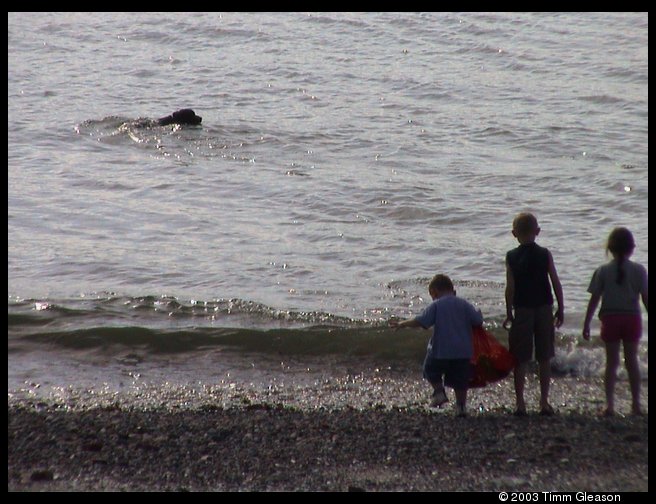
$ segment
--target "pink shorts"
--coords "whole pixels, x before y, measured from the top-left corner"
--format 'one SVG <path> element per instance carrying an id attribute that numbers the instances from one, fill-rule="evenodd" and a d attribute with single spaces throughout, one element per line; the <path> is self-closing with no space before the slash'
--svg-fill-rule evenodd
<path id="1" fill-rule="evenodd" d="M 609 314 L 601 316 L 601 340 L 608 342 L 617 341 L 636 342 L 640 340 L 642 331 L 641 318 L 641 314 Z"/>

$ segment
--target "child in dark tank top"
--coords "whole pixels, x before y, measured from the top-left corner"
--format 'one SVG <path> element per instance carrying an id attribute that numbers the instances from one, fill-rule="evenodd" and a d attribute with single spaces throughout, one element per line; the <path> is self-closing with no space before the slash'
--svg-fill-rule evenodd
<path id="1" fill-rule="evenodd" d="M 506 286 L 505 295 L 507 315 L 502 327 L 510 330 L 509 339 L 509 349 L 518 361 L 514 371 L 514 382 L 516 397 L 516 416 L 526 416 L 526 405 L 524 399 L 525 380 L 528 363 L 532 358 L 535 346 L 535 357 L 539 365 L 540 397 L 540 415 L 552 415 L 554 411 L 548 401 L 551 373 L 550 362 L 554 355 L 554 327 L 560 327 L 564 319 L 564 308 L 562 287 L 554 265 L 553 258 L 549 250 L 536 244 L 535 240 L 540 231 L 537 220 L 533 214 L 521 213 L 514 218 L 512 234 L 519 241 L 519 246 L 506 254 Z M 552 289 L 557 301 L 558 307 L 554 316 Z"/>

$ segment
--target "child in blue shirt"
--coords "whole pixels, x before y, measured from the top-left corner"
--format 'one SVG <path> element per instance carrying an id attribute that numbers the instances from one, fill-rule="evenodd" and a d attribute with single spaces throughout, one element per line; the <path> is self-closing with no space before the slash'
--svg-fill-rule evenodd
<path id="1" fill-rule="evenodd" d="M 390 326 L 396 328 L 414 327 L 433 328 L 433 334 L 429 342 L 423 369 L 423 375 L 433 387 L 431 406 L 440 406 L 448 401 L 443 385 L 454 388 L 456 399 L 456 411 L 458 416 L 466 416 L 466 401 L 468 384 L 472 371 L 471 359 L 473 355 L 472 327 L 482 325 L 483 318 L 479 310 L 466 300 L 457 297 L 451 280 L 447 275 L 437 274 L 429 283 L 429 293 L 433 301 L 419 316 L 401 322 L 394 320 L 390 321 Z"/>

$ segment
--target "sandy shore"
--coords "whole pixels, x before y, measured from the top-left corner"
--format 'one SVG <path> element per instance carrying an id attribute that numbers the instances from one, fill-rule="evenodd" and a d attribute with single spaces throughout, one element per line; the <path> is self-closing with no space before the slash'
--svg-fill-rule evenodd
<path id="1" fill-rule="evenodd" d="M 287 395 L 248 389 L 211 389 L 204 394 L 183 389 L 159 397 L 158 406 L 134 399 L 89 402 L 58 398 L 32 399 L 8 394 L 8 489 L 12 491 L 87 490 L 238 491 L 514 491 L 648 491 L 648 416 L 630 417 L 624 382 L 618 385 L 618 409 L 622 413 L 613 418 L 600 418 L 594 413 L 602 404 L 601 383 L 560 377 L 552 387 L 552 402 L 559 412 L 553 417 L 541 417 L 534 411 L 524 418 L 511 416 L 512 392 L 509 382 L 470 391 L 470 412 L 467 418 L 456 418 L 450 408 L 434 411 L 425 405 L 426 391 L 423 383 L 387 378 L 382 388 L 390 393 L 373 402 L 366 386 L 349 387 L 335 383 L 295 390 Z M 647 405 L 647 383 L 642 391 Z"/>

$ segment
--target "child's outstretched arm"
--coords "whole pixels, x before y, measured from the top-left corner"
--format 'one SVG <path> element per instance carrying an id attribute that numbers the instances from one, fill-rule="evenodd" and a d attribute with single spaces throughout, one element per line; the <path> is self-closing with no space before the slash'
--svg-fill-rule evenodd
<path id="1" fill-rule="evenodd" d="M 402 321 L 395 319 L 391 319 L 389 322 L 390 327 L 397 329 L 405 328 L 409 328 L 424 327 L 415 319 L 409 319 Z"/>

